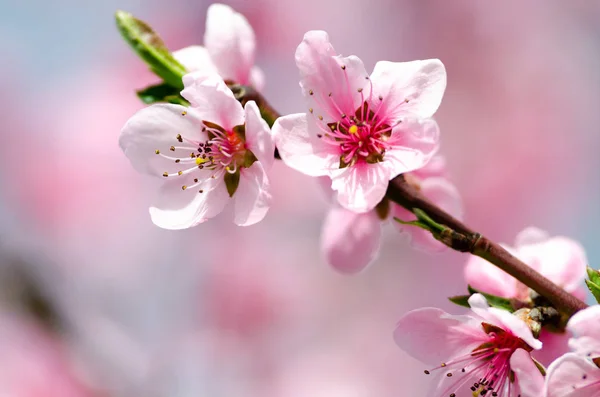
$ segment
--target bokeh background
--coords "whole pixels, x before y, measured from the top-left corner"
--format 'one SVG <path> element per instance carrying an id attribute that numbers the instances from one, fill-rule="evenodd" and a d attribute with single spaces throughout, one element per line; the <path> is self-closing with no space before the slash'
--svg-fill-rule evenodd
<path id="1" fill-rule="evenodd" d="M 0 128 L 0 397 L 69 396 L 354 397 L 427 396 L 423 366 L 395 347 L 391 335 L 396 320 L 409 309 L 434 305 L 458 313 L 445 297 L 465 292 L 462 270 L 466 257 L 452 252 L 433 256 L 415 251 L 389 226 L 379 260 L 360 275 L 340 276 L 325 264 L 319 250 L 320 227 L 327 207 L 315 182 L 276 163 L 273 173 L 275 204 L 262 224 L 240 229 L 217 219 L 188 231 L 170 232 L 152 226 L 147 210 L 157 182 L 135 173 L 116 145 L 121 126 L 141 106 L 133 92 L 155 80 L 120 38 L 112 22 L 115 9 L 125 9 L 152 24 L 172 50 L 202 42 L 207 1 L 178 0 L 18 1 L 0 0 Z M 454 181 L 464 196 L 467 223 L 497 240 L 511 243 L 519 230 L 531 224 L 582 241 L 592 266 L 599 267 L 600 193 L 600 2 L 513 0 L 502 2 L 427 0 L 240 0 L 228 3 L 247 16 L 257 33 L 257 62 L 268 75 L 264 94 L 281 113 L 303 111 L 293 53 L 306 30 L 326 29 L 339 53 L 360 55 L 369 71 L 378 60 L 403 61 L 438 57 L 446 64 L 449 80 L 446 95 L 436 117 L 442 129 L 442 148 Z"/>

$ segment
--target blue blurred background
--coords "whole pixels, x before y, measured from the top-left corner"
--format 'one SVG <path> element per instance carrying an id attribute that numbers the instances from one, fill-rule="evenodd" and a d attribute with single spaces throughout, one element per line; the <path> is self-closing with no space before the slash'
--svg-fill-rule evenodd
<path id="1" fill-rule="evenodd" d="M 348 397 L 427 396 L 423 366 L 395 347 L 391 335 L 396 320 L 409 309 L 433 305 L 457 312 L 444 298 L 465 292 L 462 270 L 466 257 L 452 252 L 433 256 L 415 251 L 389 226 L 379 260 L 359 276 L 339 276 L 324 263 L 319 248 L 320 227 L 327 208 L 314 181 L 276 164 L 272 180 L 276 202 L 263 223 L 240 229 L 217 219 L 188 231 L 172 232 L 153 227 L 147 211 L 156 184 L 134 172 L 116 144 L 122 124 L 141 106 L 133 92 L 155 80 L 119 37 L 112 18 L 116 9 L 125 9 L 154 26 L 172 50 L 203 42 L 206 0 L 0 1 L 0 6 L 0 112 L 2 124 L 0 160 L 0 395 L 15 396 L 307 396 Z M 586 248 L 591 266 L 598 268 L 600 253 L 597 242 L 600 219 L 600 134 L 600 3 L 589 1 L 557 1 L 331 0 L 240 0 L 228 3 L 247 17 L 258 35 L 257 64 L 267 73 L 265 95 L 281 113 L 303 111 L 293 53 L 306 30 L 327 29 L 338 53 L 360 55 L 369 71 L 378 60 L 404 61 L 440 57 L 448 71 L 448 89 L 436 117 L 442 132 L 442 153 L 447 159 L 452 177 L 464 197 L 467 223 L 496 240 L 511 243 L 519 230 L 532 225 L 580 240 Z"/>

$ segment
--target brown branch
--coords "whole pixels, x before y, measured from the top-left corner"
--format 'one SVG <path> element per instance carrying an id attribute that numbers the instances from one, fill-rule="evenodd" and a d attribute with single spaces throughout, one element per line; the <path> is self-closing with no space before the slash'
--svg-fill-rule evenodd
<path id="1" fill-rule="evenodd" d="M 447 213 L 424 197 L 417 188 L 408 183 L 404 177 L 400 175 L 392 180 L 388 187 L 386 197 L 392 201 L 411 211 L 419 209 L 428 215 L 435 222 L 446 227 L 444 231 L 434 236 L 439 240 L 456 251 L 472 253 L 488 261 L 498 267 L 547 299 L 558 309 L 568 316 L 587 307 L 586 304 L 565 291 L 512 255 L 498 244 L 484 237 Z M 280 115 L 275 109 L 271 107 L 262 95 L 251 87 L 235 85 L 229 85 L 239 101 L 243 104 L 250 100 L 254 100 L 258 105 L 265 120 L 271 126 Z M 277 149 L 274 156 L 279 158 Z"/>

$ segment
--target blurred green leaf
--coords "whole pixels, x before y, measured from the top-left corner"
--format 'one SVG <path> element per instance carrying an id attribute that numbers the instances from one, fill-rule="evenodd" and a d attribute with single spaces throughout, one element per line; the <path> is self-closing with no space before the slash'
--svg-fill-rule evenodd
<path id="1" fill-rule="evenodd" d="M 187 106 L 190 104 L 179 94 L 180 90 L 166 83 L 154 85 L 137 91 L 137 96 L 146 104 L 150 104 L 162 102 L 172 103 Z"/>
<path id="2" fill-rule="evenodd" d="M 133 49 L 149 66 L 151 70 L 168 84 L 179 89 L 183 88 L 182 78 L 186 71 L 184 67 L 174 58 L 161 39 L 148 24 L 134 17 L 130 14 L 124 11 L 117 11 L 115 15 L 117 26 L 123 38 Z"/>
<path id="3" fill-rule="evenodd" d="M 594 269 L 588 266 L 587 269 L 587 273 L 589 280 L 595 284 L 596 284 L 600 285 L 600 271 Z"/>
<path id="4" fill-rule="evenodd" d="M 464 307 L 470 308 L 470 306 L 468 302 L 468 300 L 470 297 L 470 295 L 458 295 L 460 296 L 455 296 L 447 298 L 451 301 L 451 302 Z"/>
<path id="5" fill-rule="evenodd" d="M 587 286 L 590 291 L 598 303 L 600 303 L 600 285 L 593 282 L 589 280 L 585 280 Z"/>
<path id="6" fill-rule="evenodd" d="M 488 302 L 490 306 L 506 310 L 512 312 L 516 311 L 514 310 L 513 302 L 509 299 L 485 293 L 474 288 L 469 285 L 468 290 L 471 295 L 478 293 L 484 296 Z"/>

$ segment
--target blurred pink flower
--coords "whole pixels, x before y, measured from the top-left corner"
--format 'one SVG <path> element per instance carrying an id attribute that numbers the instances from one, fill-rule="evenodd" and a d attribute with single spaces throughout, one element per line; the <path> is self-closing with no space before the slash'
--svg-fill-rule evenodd
<path id="1" fill-rule="evenodd" d="M 442 397 L 471 395 L 476 391 L 483 395 L 488 392 L 492 395 L 511 397 L 513 396 L 536 397 L 540 395 L 543 384 L 543 377 L 528 352 L 542 347 L 542 343 L 533 337 L 532 332 L 524 322 L 506 311 L 489 307 L 484 297 L 480 294 L 474 294 L 469 299 L 470 306 L 476 316 L 454 316 L 436 308 L 424 308 L 411 311 L 401 318 L 394 333 L 395 341 L 402 349 L 415 358 L 435 367 L 424 373 L 437 372 L 434 395 Z"/>
<path id="2" fill-rule="evenodd" d="M 354 273 L 362 270 L 376 259 L 380 250 L 381 238 L 381 224 L 387 219 L 387 213 L 379 213 L 375 210 L 364 213 L 356 213 L 334 204 L 327 215 L 323 227 L 321 238 L 321 247 L 327 262 L 337 270 L 343 273 Z M 457 189 L 446 178 L 445 160 L 440 156 L 434 156 L 426 166 L 415 171 L 405 174 L 406 178 L 419 187 L 423 194 L 436 204 L 458 218 L 462 217 L 462 201 Z M 399 231 L 408 235 L 411 240 L 411 245 L 420 250 L 431 252 L 438 252 L 444 250 L 445 246 L 433 238 L 429 232 L 417 227 L 404 225 L 394 222 Z M 394 203 L 390 203 L 392 216 L 406 221 L 415 219 L 414 214 Z M 332 190 L 327 186 L 323 186 L 326 191 Z"/>
<path id="3" fill-rule="evenodd" d="M 511 252 L 527 264 L 569 292 L 573 293 L 582 299 L 585 295 L 583 284 L 586 273 L 587 258 L 583 247 L 577 242 L 568 238 L 560 236 L 550 238 L 547 233 L 539 229 L 531 227 L 524 230 L 517 235 L 515 248 L 507 247 Z M 471 256 L 465 268 L 465 277 L 468 284 L 480 291 L 503 297 L 525 300 L 529 299 L 529 289 L 523 284 L 514 278 L 483 259 L 475 256 Z"/>
<path id="4" fill-rule="evenodd" d="M 309 107 L 309 114 L 293 114 L 279 118 L 273 128 L 273 133 L 282 158 L 287 165 L 310 176 L 329 176 L 332 180 L 332 188 L 338 192 L 338 201 L 343 207 L 356 212 L 366 212 L 374 208 L 384 197 L 388 181 L 399 174 L 412 171 L 426 165 L 437 149 L 439 133 L 437 123 L 430 118 L 439 107 L 446 85 L 446 74 L 443 64 L 437 59 L 402 63 L 382 61 L 377 63 L 371 76 L 367 74 L 362 61 L 356 56 L 342 57 L 336 54 L 325 31 L 309 31 L 296 51 L 296 63 L 300 71 L 302 91 Z"/>
<path id="5" fill-rule="evenodd" d="M 176 59 L 190 72 L 219 73 L 224 80 L 231 80 L 237 83 L 246 85 L 251 84 L 260 91 L 264 85 L 264 76 L 262 71 L 254 65 L 255 49 L 256 45 L 254 31 L 244 16 L 236 12 L 229 6 L 222 4 L 212 4 L 207 10 L 206 29 L 204 39 L 205 48 L 197 45 L 184 48 L 173 53 Z"/>
<path id="6" fill-rule="evenodd" d="M 261 116 L 258 108 L 252 100 L 243 108 L 220 77 L 216 75 L 204 75 L 200 72 L 185 75 L 182 95 L 192 103 L 190 108 L 169 104 L 154 105 L 140 111 L 129 120 L 123 128 L 119 142 L 122 149 L 137 170 L 156 176 L 172 177 L 163 184 L 156 204 L 149 209 L 152 220 L 157 226 L 168 229 L 183 229 L 197 225 L 221 213 L 229 201 L 228 196 L 234 198 L 234 223 L 241 226 L 251 225 L 263 219 L 268 210 L 271 199 L 266 171 L 272 165 L 274 149 L 268 126 Z M 238 126 L 245 126 L 245 135 L 236 131 Z"/>
<path id="7" fill-rule="evenodd" d="M 596 362 L 591 360 L 600 356 L 600 305 L 595 305 L 577 313 L 568 321 L 567 330 L 574 335 L 569 342 L 570 347 L 574 350 L 574 353 L 568 353 L 559 358 L 549 366 L 547 377 L 545 395 L 549 397 L 578 397 L 597 396 L 600 391 L 600 370 Z"/>

